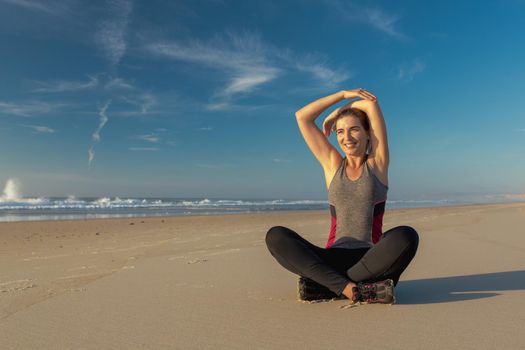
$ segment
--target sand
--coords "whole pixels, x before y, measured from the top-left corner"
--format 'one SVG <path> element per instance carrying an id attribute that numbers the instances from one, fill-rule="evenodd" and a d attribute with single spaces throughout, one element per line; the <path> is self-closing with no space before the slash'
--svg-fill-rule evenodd
<path id="1" fill-rule="evenodd" d="M 0 349 L 7 349 L 364 349 L 522 349 L 525 341 L 525 203 L 388 210 L 384 222 L 385 229 L 404 224 L 413 226 L 420 234 L 419 251 L 396 287 L 397 303 L 393 305 L 361 305 L 347 309 L 348 300 L 313 303 L 298 302 L 296 292 L 297 277 L 280 266 L 268 252 L 264 242 L 265 233 L 273 225 L 283 225 L 292 228 L 317 245 L 324 246 L 329 228 L 328 212 L 308 211 L 215 216 L 0 223 Z"/>

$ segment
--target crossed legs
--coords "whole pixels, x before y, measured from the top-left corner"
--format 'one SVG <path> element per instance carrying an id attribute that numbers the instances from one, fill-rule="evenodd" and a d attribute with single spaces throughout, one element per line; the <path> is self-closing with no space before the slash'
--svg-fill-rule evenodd
<path id="1" fill-rule="evenodd" d="M 385 232 L 382 239 L 372 248 L 349 249 L 341 248 L 330 248 L 326 249 L 318 247 L 309 242 L 291 229 L 281 226 L 275 226 L 268 231 L 266 237 L 266 243 L 271 254 L 283 267 L 296 274 L 311 279 L 316 282 L 327 287 L 337 295 L 340 296 L 348 285 L 359 282 L 373 282 L 389 278 L 393 279 L 396 285 L 401 274 L 406 268 L 415 255 L 419 241 L 417 232 L 409 226 L 399 226 Z"/>

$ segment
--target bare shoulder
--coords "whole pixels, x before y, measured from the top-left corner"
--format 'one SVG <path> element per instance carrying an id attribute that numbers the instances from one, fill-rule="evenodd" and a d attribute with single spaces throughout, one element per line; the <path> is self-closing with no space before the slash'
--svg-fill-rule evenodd
<path id="1" fill-rule="evenodd" d="M 381 183 L 388 187 L 388 165 L 382 164 L 378 164 L 373 157 L 369 157 L 367 161 L 368 164 L 370 168 L 374 175 L 378 178 Z"/>
<path id="2" fill-rule="evenodd" d="M 343 159 L 343 158 L 337 150 L 333 149 L 331 153 L 330 154 L 330 160 L 328 166 L 327 166 L 323 168 L 325 176 L 326 187 L 328 191 L 328 189 L 332 180 L 340 166 Z"/>

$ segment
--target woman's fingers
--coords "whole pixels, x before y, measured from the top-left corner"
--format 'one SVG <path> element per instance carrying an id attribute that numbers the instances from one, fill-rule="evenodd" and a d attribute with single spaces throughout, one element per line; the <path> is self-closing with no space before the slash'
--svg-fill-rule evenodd
<path id="1" fill-rule="evenodd" d="M 376 96 L 364 89 L 359 89 L 360 95 L 362 97 L 367 99 L 374 100 L 376 99 Z"/>
<path id="2" fill-rule="evenodd" d="M 323 131 L 325 136 L 328 137 L 330 133 L 331 125 L 326 120 L 323 124 Z"/>
<path id="3" fill-rule="evenodd" d="M 355 97 L 359 97 L 365 99 L 374 101 L 378 98 L 376 96 L 366 90 L 362 88 L 357 88 L 359 89 L 350 90 L 346 90 L 345 99 L 350 99 Z"/>
<path id="4" fill-rule="evenodd" d="M 326 118 L 323 123 L 323 131 L 324 135 L 328 138 L 332 130 L 333 122 L 333 117 L 330 116 Z"/>

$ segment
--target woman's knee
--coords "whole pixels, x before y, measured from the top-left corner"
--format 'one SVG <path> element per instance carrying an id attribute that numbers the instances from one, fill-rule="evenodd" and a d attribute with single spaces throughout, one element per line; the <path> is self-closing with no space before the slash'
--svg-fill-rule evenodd
<path id="1" fill-rule="evenodd" d="M 290 235 L 290 231 L 288 228 L 281 226 L 274 226 L 268 230 L 265 240 L 268 247 L 269 248 L 277 247 L 281 245 L 283 241 L 287 239 Z"/>
<path id="2" fill-rule="evenodd" d="M 402 243 L 407 246 L 411 247 L 413 249 L 417 249 L 419 242 L 419 236 L 416 230 L 409 226 L 399 226 L 387 231 L 387 235 Z"/>

